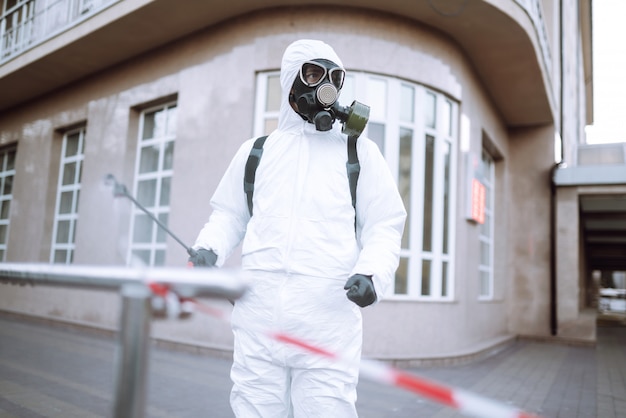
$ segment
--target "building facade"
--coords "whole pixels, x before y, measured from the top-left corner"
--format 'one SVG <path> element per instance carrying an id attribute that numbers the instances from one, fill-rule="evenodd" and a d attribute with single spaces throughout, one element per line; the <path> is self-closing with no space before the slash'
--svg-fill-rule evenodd
<path id="1" fill-rule="evenodd" d="M 3 0 L 0 40 L 0 145 L 2 192 L 0 214 L 0 260 L 6 262 L 118 265 L 184 266 L 187 252 L 128 200 L 115 198 L 103 180 L 110 173 L 126 185 L 139 202 L 190 246 L 210 213 L 209 200 L 232 156 L 244 140 L 272 131 L 278 114 L 278 73 L 284 47 L 300 38 L 322 39 L 334 47 L 349 73 L 339 101 L 346 106 L 355 99 L 372 107 L 365 135 L 377 142 L 396 178 L 408 215 L 393 292 L 377 305 L 364 310 L 364 355 L 401 361 L 456 357 L 481 352 L 517 336 L 559 337 L 559 309 L 567 305 L 567 338 L 588 339 L 585 304 L 568 298 L 579 294 L 582 269 L 573 277 L 568 265 L 556 275 L 553 217 L 555 162 L 575 160 L 577 145 L 584 143 L 584 126 L 592 121 L 590 0 L 511 0 L 329 1 L 316 6 L 277 0 L 260 1 L 240 0 L 224 3 L 161 0 L 85 1 Z M 118 327 L 119 295 L 96 291 L 0 285 L 0 310 L 111 329 Z M 233 347 L 229 326 L 198 315 L 186 322 L 168 321 L 154 324 L 153 337 L 223 350 Z M 234 253 L 227 264 L 237 267 L 239 255 Z M 555 282 L 567 290 L 559 299 Z M 207 300 L 228 309 L 228 303 Z"/>

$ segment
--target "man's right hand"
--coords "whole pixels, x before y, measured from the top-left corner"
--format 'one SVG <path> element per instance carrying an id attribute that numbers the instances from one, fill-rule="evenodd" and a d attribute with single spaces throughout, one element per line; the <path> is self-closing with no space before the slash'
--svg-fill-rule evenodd
<path id="1" fill-rule="evenodd" d="M 194 255 L 190 256 L 188 260 L 194 267 L 214 267 L 217 260 L 217 254 L 213 250 L 209 250 L 201 248 L 196 250 Z"/>

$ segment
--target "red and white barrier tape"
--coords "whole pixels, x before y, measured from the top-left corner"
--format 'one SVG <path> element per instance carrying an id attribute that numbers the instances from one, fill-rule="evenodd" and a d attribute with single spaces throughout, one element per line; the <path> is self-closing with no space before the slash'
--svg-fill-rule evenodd
<path id="1" fill-rule="evenodd" d="M 360 363 L 360 375 L 371 380 L 400 388 L 416 393 L 439 403 L 453 408 L 466 415 L 484 418 L 540 418 L 484 397 L 479 396 L 459 389 L 454 389 L 396 369 L 376 361 L 363 359 Z M 268 333 L 275 339 L 286 344 L 297 346 L 312 353 L 340 361 L 346 361 L 341 356 L 283 333 Z"/>
<path id="2" fill-rule="evenodd" d="M 361 376 L 373 381 L 404 389 L 422 396 L 438 403 L 455 409 L 468 416 L 484 418 L 539 418 L 539 417 L 490 399 L 462 390 L 453 388 L 410 374 L 373 360 L 361 359 L 359 371 Z M 334 353 L 300 339 L 284 333 L 268 331 L 267 335 L 279 342 L 297 347 L 314 354 L 332 359 L 339 362 L 349 362 L 338 353 Z M 230 316 L 221 310 L 208 306 L 190 298 L 179 298 L 180 303 L 187 302 L 193 303 L 198 311 L 222 320 L 229 321 Z M 160 284 L 149 283 L 148 285 L 157 296 L 165 297 L 170 293 L 168 287 Z"/>

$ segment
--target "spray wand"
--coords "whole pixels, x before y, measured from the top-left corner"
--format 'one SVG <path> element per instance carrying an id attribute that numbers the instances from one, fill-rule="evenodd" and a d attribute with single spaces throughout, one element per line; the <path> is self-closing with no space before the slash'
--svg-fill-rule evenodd
<path id="1" fill-rule="evenodd" d="M 148 216 L 160 227 L 183 247 L 191 257 L 195 257 L 197 254 L 196 250 L 188 246 L 180 239 L 150 212 L 135 199 L 128 191 L 127 187 L 123 184 L 118 182 L 112 174 L 107 174 L 104 181 L 106 185 L 113 185 L 113 193 L 114 197 L 126 197 Z"/>

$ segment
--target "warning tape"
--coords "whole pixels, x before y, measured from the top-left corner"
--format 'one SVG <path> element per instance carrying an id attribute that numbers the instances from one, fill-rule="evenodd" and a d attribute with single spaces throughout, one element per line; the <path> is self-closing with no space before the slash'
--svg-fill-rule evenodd
<path id="1" fill-rule="evenodd" d="M 474 394 L 464 390 L 452 388 L 402 371 L 375 360 L 362 359 L 359 364 L 359 371 L 361 376 L 373 381 L 397 387 L 415 393 L 438 403 L 455 409 L 467 416 L 486 418 L 541 418 L 536 415 L 525 412 L 485 397 Z M 285 344 L 295 346 L 305 351 L 340 362 L 350 363 L 337 353 L 332 352 L 303 340 L 281 332 L 269 331 L 265 333 L 275 340 Z M 191 302 L 198 311 L 222 320 L 229 320 L 230 316 L 221 310 L 211 307 L 192 298 L 178 298 L 180 303 Z M 168 287 L 161 284 L 147 283 L 155 295 L 165 298 L 172 293 Z"/>
<path id="2" fill-rule="evenodd" d="M 362 359 L 360 363 L 360 375 L 374 381 L 401 388 L 421 395 L 436 402 L 458 410 L 465 415 L 484 418 L 540 418 L 535 415 L 508 406 L 484 397 L 479 396 L 466 391 L 451 388 L 399 370 L 372 360 Z M 336 354 L 283 333 L 269 333 L 273 338 L 283 343 L 293 345 L 315 354 L 341 361 L 346 361 Z"/>

